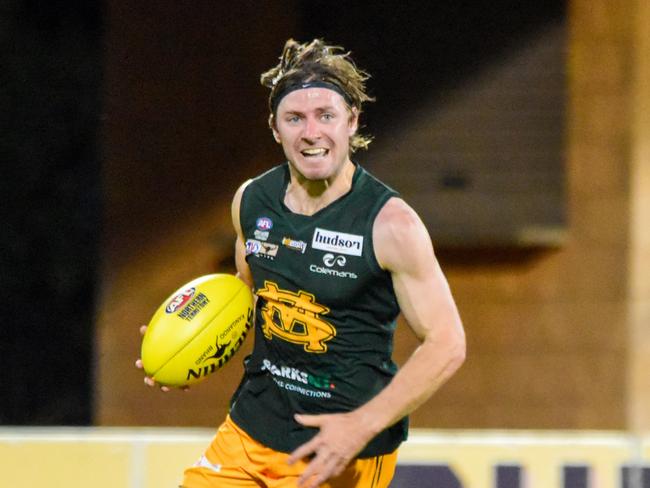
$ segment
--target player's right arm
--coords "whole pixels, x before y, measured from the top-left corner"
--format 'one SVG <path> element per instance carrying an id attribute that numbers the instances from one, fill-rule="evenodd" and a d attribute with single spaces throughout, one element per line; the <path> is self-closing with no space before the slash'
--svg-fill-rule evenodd
<path id="1" fill-rule="evenodd" d="M 252 180 L 248 180 L 239 187 L 234 196 L 231 207 L 231 213 L 233 226 L 236 233 L 235 252 L 235 261 L 237 272 L 237 276 L 241 279 L 252 289 L 254 284 L 251 272 L 246 259 L 246 247 L 240 217 L 240 210 L 242 198 L 245 189 Z"/>
<path id="2" fill-rule="evenodd" d="M 245 242 L 240 221 L 240 208 L 243 192 L 251 180 L 248 180 L 240 186 L 234 196 L 232 203 L 231 210 L 233 225 L 237 236 L 235 246 L 235 260 L 237 271 L 237 276 L 245 282 L 249 287 L 253 288 L 253 281 L 251 273 L 245 258 L 246 257 L 245 248 Z M 144 381 L 148 386 L 156 386 L 156 382 L 152 378 L 145 376 Z M 143 370 L 142 360 L 139 357 L 136 361 L 136 368 Z M 143 324 L 140 328 L 141 335 L 144 336 L 147 326 Z M 171 388 L 165 386 L 161 386 L 161 390 L 168 392 Z M 187 386 L 181 389 L 188 389 Z"/>

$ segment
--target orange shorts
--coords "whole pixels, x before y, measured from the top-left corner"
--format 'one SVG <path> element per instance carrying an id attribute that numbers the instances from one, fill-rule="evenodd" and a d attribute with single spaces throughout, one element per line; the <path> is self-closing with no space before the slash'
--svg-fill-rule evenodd
<path id="1" fill-rule="evenodd" d="M 231 420 L 229 416 L 219 428 L 212 442 L 204 454 L 195 465 L 185 470 L 182 488 L 296 488 L 297 479 L 307 466 L 307 462 L 301 461 L 289 466 L 286 461 L 289 455 L 266 447 L 250 437 Z M 329 480 L 320 488 L 387 488 L 393 476 L 397 459 L 397 450 L 390 454 L 355 460 L 337 477 Z"/>

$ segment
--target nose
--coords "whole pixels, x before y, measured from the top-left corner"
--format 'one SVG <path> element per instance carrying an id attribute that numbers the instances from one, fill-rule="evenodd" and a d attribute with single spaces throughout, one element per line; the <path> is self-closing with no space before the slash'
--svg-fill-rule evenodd
<path id="1" fill-rule="evenodd" d="M 303 138 L 310 140 L 318 139 L 320 136 L 320 128 L 317 120 L 311 117 L 307 117 L 305 123 L 303 134 Z"/>

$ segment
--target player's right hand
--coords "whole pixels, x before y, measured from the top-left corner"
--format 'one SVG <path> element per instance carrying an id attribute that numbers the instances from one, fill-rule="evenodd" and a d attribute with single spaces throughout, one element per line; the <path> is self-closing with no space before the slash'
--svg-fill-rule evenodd
<path id="1" fill-rule="evenodd" d="M 153 378 L 149 377 L 145 375 L 144 382 L 146 385 L 151 387 L 160 386 L 160 391 L 167 392 L 171 391 L 171 388 L 163 385 L 158 385 Z M 141 358 L 139 358 L 135 361 L 135 365 L 138 369 L 143 370 L 143 366 Z M 147 329 L 147 325 L 142 325 L 139 330 L 141 335 L 144 336 Z M 181 390 L 185 391 L 189 389 L 188 385 L 180 388 Z"/>

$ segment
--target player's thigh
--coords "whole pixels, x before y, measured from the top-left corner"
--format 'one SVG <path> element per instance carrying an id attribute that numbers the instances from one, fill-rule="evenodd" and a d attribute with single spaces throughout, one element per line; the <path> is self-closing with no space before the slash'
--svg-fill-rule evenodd
<path id="1" fill-rule="evenodd" d="M 330 479 L 325 483 L 321 484 L 318 488 L 388 488 L 394 475 L 397 459 L 397 450 L 392 453 L 371 458 L 359 459 L 350 464 L 339 476 Z M 300 474 L 306 469 L 308 463 L 302 461 L 293 466 L 298 467 L 298 472 L 277 474 L 273 477 L 264 479 L 268 488 L 295 488 Z"/>
<path id="2" fill-rule="evenodd" d="M 194 466 L 185 470 L 183 481 L 179 488 L 260 488 L 260 484 L 249 476 L 246 472 L 240 469 L 224 469 L 217 471 L 207 467 L 198 466 Z"/>
<path id="3" fill-rule="evenodd" d="M 217 433 L 205 452 L 195 464 L 185 470 L 182 488 L 259 488 L 260 485 L 253 474 L 256 467 L 251 461 L 247 448 L 247 439 L 242 439 L 241 433 L 229 418 L 219 427 Z"/>
<path id="4" fill-rule="evenodd" d="M 389 454 L 377 456 L 372 458 L 358 459 L 347 467 L 342 474 L 329 480 L 319 488 L 388 488 L 394 474 L 397 460 L 397 451 Z"/>

